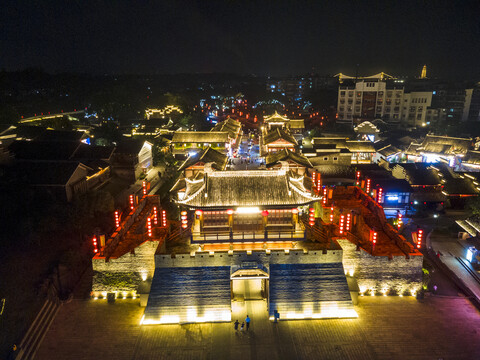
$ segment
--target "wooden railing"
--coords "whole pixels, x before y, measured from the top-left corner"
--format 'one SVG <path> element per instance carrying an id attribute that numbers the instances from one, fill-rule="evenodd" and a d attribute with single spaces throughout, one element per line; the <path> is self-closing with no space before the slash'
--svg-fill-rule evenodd
<path id="1" fill-rule="evenodd" d="M 298 241 L 305 240 L 305 230 L 298 231 L 292 230 L 294 231 L 269 231 L 257 232 L 253 231 L 249 232 L 227 232 L 205 233 L 192 234 L 191 239 L 191 243 L 211 243 L 234 242 L 268 241 L 284 241 L 293 240 Z"/>

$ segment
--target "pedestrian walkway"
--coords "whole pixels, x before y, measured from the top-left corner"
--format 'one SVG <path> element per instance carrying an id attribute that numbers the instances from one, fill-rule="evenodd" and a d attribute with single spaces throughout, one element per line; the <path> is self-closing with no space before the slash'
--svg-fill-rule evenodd
<path id="1" fill-rule="evenodd" d="M 471 266 L 469 262 L 464 258 L 465 254 L 465 249 L 456 240 L 448 241 L 436 241 L 432 239 L 431 246 L 435 254 L 439 254 L 438 258 L 441 263 L 445 265 L 448 269 L 461 283 L 458 285 L 465 287 L 475 299 L 473 300 L 478 304 L 480 304 L 480 277 Z"/>
<path id="2" fill-rule="evenodd" d="M 215 359 L 269 359 L 337 359 L 341 360 L 384 359 L 479 359 L 478 335 L 480 331 L 480 313 L 467 299 L 460 297 L 443 298 L 431 297 L 419 301 L 411 297 L 362 297 L 356 309 L 359 319 L 343 319 L 282 321 L 276 324 L 268 320 L 262 307 L 266 306 L 265 301 L 252 301 L 238 302 L 234 309 L 233 319 L 238 317 L 241 323 L 247 314 L 252 318 L 250 331 L 236 332 L 232 323 L 139 326 L 143 310 L 136 299 L 118 300 L 112 305 L 103 300 L 73 301 L 62 307 L 37 353 L 36 360 L 51 359 L 74 360 L 99 359 Z"/>

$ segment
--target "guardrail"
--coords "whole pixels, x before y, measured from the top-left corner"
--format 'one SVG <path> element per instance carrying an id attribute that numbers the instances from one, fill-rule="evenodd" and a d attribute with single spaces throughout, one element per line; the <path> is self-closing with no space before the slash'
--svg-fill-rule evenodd
<path id="1" fill-rule="evenodd" d="M 283 241 L 290 240 L 301 241 L 306 239 L 306 231 L 266 231 L 264 232 L 220 232 L 208 234 L 209 233 L 197 234 L 192 234 L 191 239 L 191 243 L 213 243 L 236 242 L 268 241 Z"/>

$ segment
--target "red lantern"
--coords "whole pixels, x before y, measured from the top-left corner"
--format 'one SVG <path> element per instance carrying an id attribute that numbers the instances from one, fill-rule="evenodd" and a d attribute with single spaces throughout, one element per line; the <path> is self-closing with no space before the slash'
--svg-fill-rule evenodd
<path id="1" fill-rule="evenodd" d="M 120 221 L 119 212 L 117 211 L 115 211 L 115 228 L 118 228 L 120 225 Z"/>
<path id="2" fill-rule="evenodd" d="M 423 239 L 423 231 L 422 229 L 418 229 L 417 232 L 417 248 L 421 248 L 422 243 Z"/>
<path id="3" fill-rule="evenodd" d="M 168 226 L 167 225 L 166 210 L 162 210 L 162 226 L 164 227 Z"/>
<path id="4" fill-rule="evenodd" d="M 148 217 L 147 220 L 147 228 L 148 236 L 151 237 L 152 237 L 152 222 L 150 217 Z"/>
<path id="5" fill-rule="evenodd" d="M 377 203 L 379 203 L 379 205 L 382 201 L 383 189 L 381 188 L 379 188 L 377 194 Z"/>
<path id="6" fill-rule="evenodd" d="M 339 225 L 339 233 L 342 234 L 344 233 L 345 225 L 345 217 L 342 213 L 340 216 Z"/>
<path id="7" fill-rule="evenodd" d="M 134 210 L 134 196 L 132 193 L 129 197 L 130 205 L 131 210 Z"/>
<path id="8" fill-rule="evenodd" d="M 96 236 L 95 235 L 92 239 L 93 251 L 94 253 L 98 253 L 98 244 Z"/>
<path id="9" fill-rule="evenodd" d="M 155 207 L 157 206 L 153 207 L 153 219 L 154 225 L 158 225 L 158 218 L 157 207 Z"/>

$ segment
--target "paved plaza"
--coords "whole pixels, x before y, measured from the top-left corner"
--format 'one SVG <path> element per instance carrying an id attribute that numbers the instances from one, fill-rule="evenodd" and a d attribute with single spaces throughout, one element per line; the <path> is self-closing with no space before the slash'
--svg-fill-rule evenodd
<path id="1" fill-rule="evenodd" d="M 137 300 L 119 300 L 113 305 L 107 304 L 105 300 L 75 300 L 62 307 L 37 353 L 36 359 L 214 359 L 269 359 L 446 359 L 480 359 L 480 314 L 467 299 L 460 297 L 429 297 L 421 301 L 408 297 L 362 297 L 356 309 L 359 319 L 333 320 L 283 321 L 275 325 L 267 320 L 265 301 L 250 301 L 233 304 L 233 318 L 243 320 L 247 312 L 252 319 L 250 331 L 235 332 L 231 323 L 139 326 L 143 311 Z"/>

